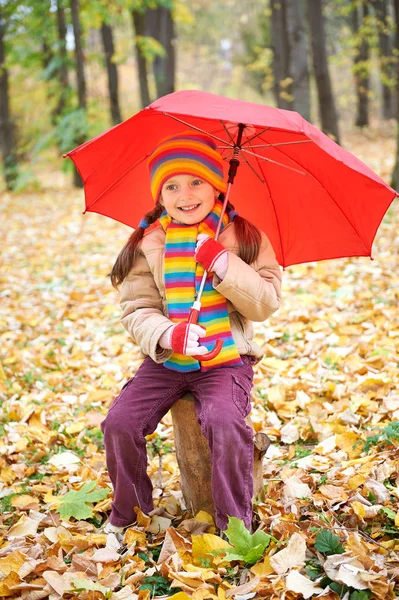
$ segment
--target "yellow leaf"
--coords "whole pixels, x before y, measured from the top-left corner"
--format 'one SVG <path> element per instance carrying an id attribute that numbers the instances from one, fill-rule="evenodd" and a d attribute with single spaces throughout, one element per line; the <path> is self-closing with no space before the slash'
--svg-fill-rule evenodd
<path id="1" fill-rule="evenodd" d="M 226 600 L 226 591 L 224 587 L 220 586 L 219 585 L 217 592 L 218 596 L 218 600 Z"/>
<path id="2" fill-rule="evenodd" d="M 192 554 L 194 559 L 194 563 L 198 562 L 199 564 L 201 558 L 205 559 L 210 557 L 209 553 L 215 550 L 232 548 L 232 546 L 226 541 L 215 535 L 210 534 L 197 535 L 199 536 L 193 535 L 192 538 Z"/>
<path id="3" fill-rule="evenodd" d="M 141 527 L 142 527 L 146 530 L 147 530 L 151 523 L 151 517 L 150 517 L 144 513 L 143 512 L 139 507 L 135 506 L 134 509 L 137 515 L 137 524 Z"/>
<path id="4" fill-rule="evenodd" d="M 219 600 L 218 595 L 217 597 L 214 593 L 213 595 L 209 590 L 203 589 L 199 589 L 195 590 L 192 596 L 192 600 L 206 600 L 210 599 L 211 600 Z"/>
<path id="5" fill-rule="evenodd" d="M 399 511 L 395 516 L 394 522 L 396 527 L 399 527 Z"/>
<path id="6" fill-rule="evenodd" d="M 61 497 L 53 496 L 52 491 L 48 491 L 43 497 L 44 502 L 51 505 L 52 508 L 59 506 L 61 503 Z"/>
<path id="7" fill-rule="evenodd" d="M 275 572 L 274 571 L 271 566 L 270 563 L 270 557 L 266 554 L 264 561 L 255 565 L 251 567 L 250 571 L 257 576 L 268 575 L 269 575 Z"/>
<path id="8" fill-rule="evenodd" d="M 351 507 L 352 506 L 354 511 L 357 516 L 363 519 L 365 516 L 365 506 L 361 503 L 357 501 L 355 501 L 351 503 Z"/>
<path id="9" fill-rule="evenodd" d="M 7 577 L 0 582 L 0 597 L 6 597 L 15 596 L 15 589 L 13 590 L 12 588 L 17 585 L 21 583 L 21 579 L 15 572 L 11 572 Z"/>
<path id="10" fill-rule="evenodd" d="M 207 512 L 202 510 L 196 514 L 194 518 L 195 520 L 203 522 L 213 524 L 214 526 L 214 521 L 213 517 Z"/>
<path id="11" fill-rule="evenodd" d="M 13 483 L 16 479 L 16 475 L 14 471 L 10 468 L 2 468 L 0 474 L 0 478 L 4 483 L 9 484 Z"/>
<path id="12" fill-rule="evenodd" d="M 336 434 L 336 445 L 342 450 L 348 454 L 349 459 L 355 459 L 359 457 L 363 449 L 363 445 L 360 441 L 360 437 L 353 432 L 346 432 L 345 434 Z"/>
<path id="13" fill-rule="evenodd" d="M 10 536 L 26 536 L 31 535 L 33 536 L 37 534 L 38 527 L 40 522 L 24 515 L 23 515 L 16 524 L 15 524 L 9 529 L 8 534 Z"/>
<path id="14" fill-rule="evenodd" d="M 38 509 L 40 505 L 38 499 L 30 495 L 25 494 L 18 496 L 14 496 L 11 500 L 11 504 L 14 508 L 25 509 Z"/>
<path id="15" fill-rule="evenodd" d="M 125 533 L 123 542 L 129 546 L 136 542 L 139 545 L 147 545 L 145 533 L 142 531 L 132 528 L 128 528 Z"/>
<path id="16" fill-rule="evenodd" d="M 170 596 L 170 600 L 191 600 L 191 598 L 187 593 L 183 592 L 177 592 L 179 593 L 172 595 L 174 596 Z"/>
<path id="17" fill-rule="evenodd" d="M 348 480 L 347 485 L 349 489 L 354 490 L 363 485 L 366 480 L 365 476 L 359 474 L 352 477 Z"/>
<path id="18" fill-rule="evenodd" d="M 0 571 L 5 575 L 9 575 L 13 570 L 16 574 L 21 567 L 26 561 L 28 558 L 18 551 L 11 552 L 7 557 L 0 558 Z"/>
<path id="19" fill-rule="evenodd" d="M 85 421 L 76 421 L 78 422 L 73 423 L 67 427 L 66 428 L 65 430 L 67 434 L 72 434 L 79 433 L 84 429 L 86 425 Z"/>

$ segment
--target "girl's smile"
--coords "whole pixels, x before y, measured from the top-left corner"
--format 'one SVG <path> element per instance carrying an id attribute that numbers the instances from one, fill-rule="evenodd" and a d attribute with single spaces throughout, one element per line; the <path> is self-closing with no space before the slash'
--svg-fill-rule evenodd
<path id="1" fill-rule="evenodd" d="M 196 176 L 188 174 L 180 174 L 172 177 L 163 184 L 161 194 L 160 201 L 172 219 L 184 224 L 196 224 L 203 220 L 212 210 L 218 193 L 211 184 Z"/>

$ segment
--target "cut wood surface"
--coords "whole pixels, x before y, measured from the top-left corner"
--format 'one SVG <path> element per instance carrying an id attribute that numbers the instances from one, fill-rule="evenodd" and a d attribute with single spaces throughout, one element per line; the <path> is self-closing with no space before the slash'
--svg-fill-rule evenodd
<path id="1" fill-rule="evenodd" d="M 205 510 L 214 516 L 214 506 L 211 489 L 211 465 L 209 448 L 206 438 L 202 435 L 201 428 L 197 421 L 193 395 L 188 393 L 175 403 L 171 410 L 174 429 L 176 456 L 180 471 L 181 488 L 186 506 L 195 514 L 200 510 Z M 254 486 L 254 497 L 263 491 L 263 478 L 262 465 L 263 457 L 270 444 L 270 440 L 266 434 L 259 432 L 254 435 L 254 466 L 253 470 Z M 252 428 L 251 419 L 247 417 L 247 424 Z"/>

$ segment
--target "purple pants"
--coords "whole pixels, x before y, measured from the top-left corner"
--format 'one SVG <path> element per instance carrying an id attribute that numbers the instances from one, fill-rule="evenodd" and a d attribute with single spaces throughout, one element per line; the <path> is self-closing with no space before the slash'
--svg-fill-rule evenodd
<path id="1" fill-rule="evenodd" d="M 133 378 L 128 381 L 114 401 L 101 427 L 104 434 L 107 467 L 114 491 L 110 522 L 117 526 L 125 526 L 135 521 L 134 507 L 139 505 L 146 514 L 153 509 L 151 481 L 146 472 L 147 460 L 145 436 L 154 432 L 158 424 L 174 403 L 188 391 L 194 395 L 197 419 L 209 444 L 212 468 L 212 493 L 216 511 L 216 525 L 223 530 L 227 528 L 227 516 L 234 516 L 242 519 L 247 527 L 251 525 L 253 485 L 252 475 L 253 463 L 253 431 L 244 421 L 250 411 L 250 395 L 253 377 L 253 357 L 244 356 L 242 366 L 216 368 L 205 372 L 197 371 L 183 373 L 170 370 L 147 357 Z"/>

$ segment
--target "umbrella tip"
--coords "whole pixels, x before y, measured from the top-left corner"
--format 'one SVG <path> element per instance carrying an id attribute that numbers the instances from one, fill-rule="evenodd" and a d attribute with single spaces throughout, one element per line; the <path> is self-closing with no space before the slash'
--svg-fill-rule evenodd
<path id="1" fill-rule="evenodd" d="M 62 155 L 62 159 L 63 157 L 64 159 L 69 155 L 66 153 Z"/>

